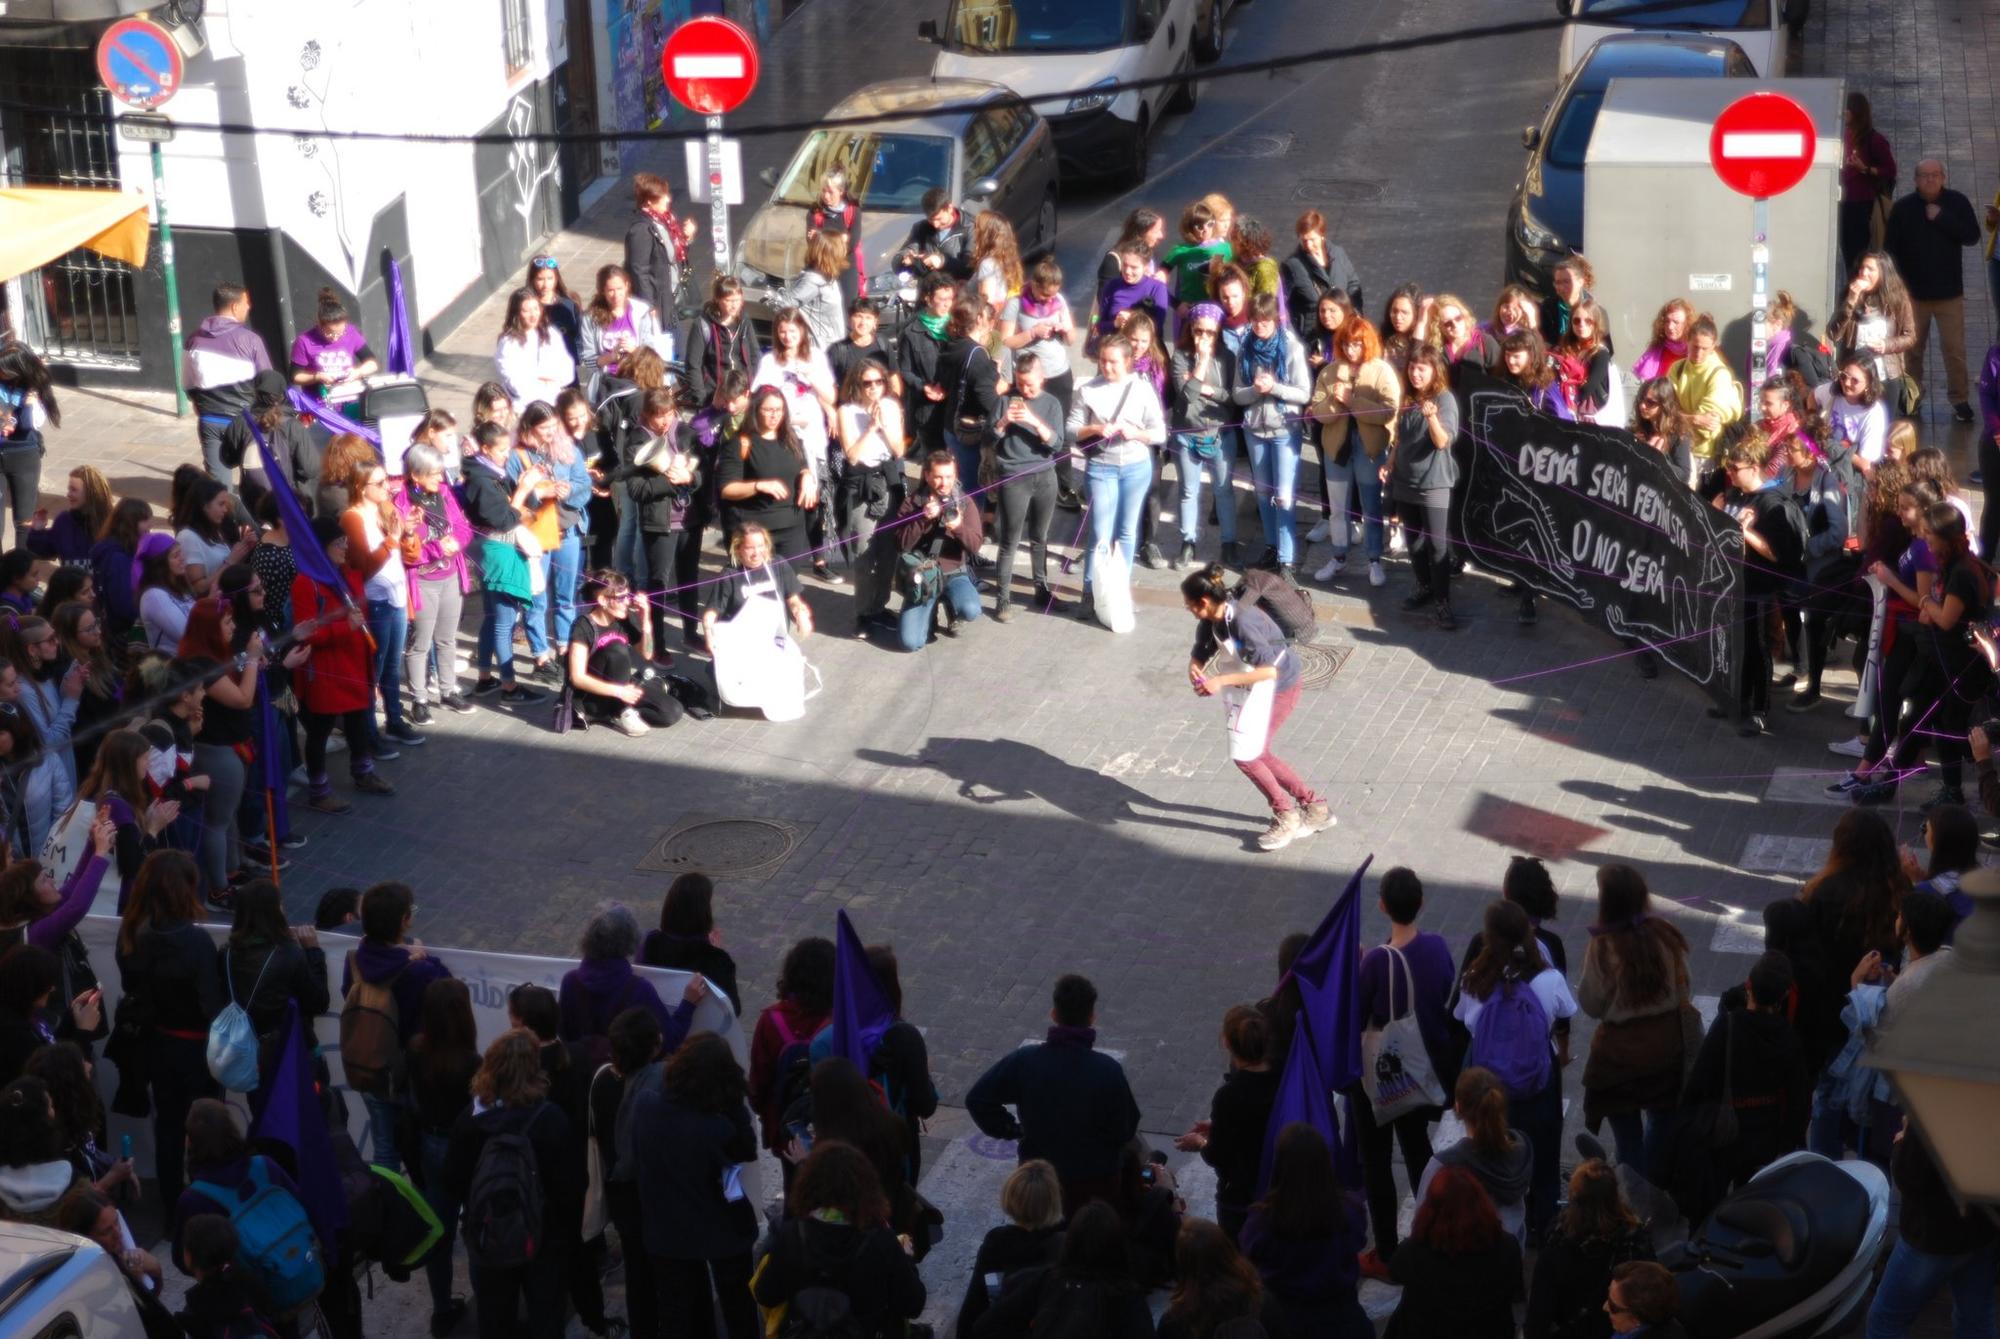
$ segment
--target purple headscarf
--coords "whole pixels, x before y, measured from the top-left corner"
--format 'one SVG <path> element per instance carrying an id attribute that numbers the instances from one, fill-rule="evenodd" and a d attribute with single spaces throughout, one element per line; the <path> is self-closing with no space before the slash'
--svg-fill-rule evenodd
<path id="1" fill-rule="evenodd" d="M 154 555 L 164 553 L 175 545 L 176 541 L 173 535 L 163 532 L 149 532 L 141 536 L 135 551 L 131 568 L 131 587 L 136 592 L 141 584 L 145 562 Z"/>

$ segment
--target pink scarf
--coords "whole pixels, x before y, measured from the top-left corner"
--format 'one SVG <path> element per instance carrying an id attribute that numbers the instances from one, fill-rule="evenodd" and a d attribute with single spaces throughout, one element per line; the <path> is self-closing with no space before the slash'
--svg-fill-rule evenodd
<path id="1" fill-rule="evenodd" d="M 1685 341 L 1668 340 L 1648 347 L 1635 364 L 1633 370 L 1635 379 L 1644 382 L 1669 374 L 1673 365 L 1684 358 L 1687 353 L 1687 345 Z"/>

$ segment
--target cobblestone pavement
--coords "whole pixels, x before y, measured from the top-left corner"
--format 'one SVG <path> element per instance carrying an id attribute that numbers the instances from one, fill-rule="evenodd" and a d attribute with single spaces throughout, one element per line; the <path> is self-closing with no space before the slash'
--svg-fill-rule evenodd
<path id="1" fill-rule="evenodd" d="M 1202 1115 L 1223 1066 L 1214 1041 L 1222 1010 L 1270 989 L 1278 939 L 1315 923 L 1360 858 L 1417 868 L 1429 889 L 1425 924 L 1462 945 L 1514 850 L 1549 854 L 1574 955 L 1581 952 L 1598 866 L 1636 862 L 1694 943 L 1696 988 L 1708 1008 L 1760 949 L 1757 911 L 1816 867 L 1837 808 L 1818 793 L 1838 767 L 1823 745 L 1847 732 L 1853 676 L 1832 674 L 1829 705 L 1750 743 L 1704 716 L 1704 697 L 1670 678 L 1645 683 L 1608 642 L 1555 609 L 1526 629 L 1487 580 L 1468 578 L 1455 635 L 1397 609 L 1410 577 L 1397 561 L 1386 589 L 1352 581 L 1317 593 L 1324 648 L 1344 655 L 1332 680 L 1311 690 L 1280 741 L 1284 755 L 1331 796 L 1341 825 L 1274 856 L 1254 851 L 1260 806 L 1226 758 L 1219 706 L 1190 696 L 1181 673 L 1190 629 L 1168 572 L 1138 574 L 1139 626 L 1131 636 L 1024 611 L 1006 628 L 983 621 L 913 657 L 852 640 L 847 590 L 806 583 L 822 634 L 808 645 L 829 690 L 793 725 L 730 717 L 629 740 L 603 729 L 555 737 L 545 707 L 440 717 L 428 745 L 386 765 L 402 794 L 334 819 L 302 815 L 311 838 L 285 884 L 299 914 L 328 886 L 399 877 L 420 890 L 419 935 L 442 943 L 566 955 L 592 902 L 620 897 L 650 915 L 674 866 L 658 849 L 674 834 L 750 873 L 722 876 L 718 914 L 753 1008 L 767 1001 L 784 946 L 848 909 L 865 938 L 898 946 L 910 1016 L 926 1028 L 940 1088 L 952 1106 L 991 1059 L 1044 1027 L 1050 983 L 1063 971 L 1085 971 L 1101 990 L 1100 1044 L 1122 1052 L 1150 1133 L 1169 1136 Z M 1075 272 L 1137 199 L 1170 205 L 1218 185 L 1280 232 L 1307 202 L 1327 211 L 1378 301 L 1404 276 L 1484 300 L 1499 281 L 1502 209 L 1518 163 L 1511 129 L 1533 118 L 1554 80 L 1554 33 L 1219 83 L 1159 140 L 1155 179 L 1132 198 L 1071 191 L 1062 254 Z M 1807 73 L 1841 74 L 1870 92 L 1902 162 L 1941 150 L 1960 185 L 1983 204 L 1999 168 L 1988 71 L 2000 24 L 1979 0 L 1820 0 L 1802 48 Z M 922 70 L 928 52 L 899 37 L 930 7 L 907 0 L 815 0 L 779 39 L 752 119 L 818 110 L 859 79 Z M 147 398 L 70 392 L 44 480 L 52 490 L 72 462 L 100 463 L 119 489 L 159 497 L 194 436 Z M 1256 0 L 1233 20 L 1231 58 L 1250 59 L 1313 41 L 1423 34 L 1463 18 L 1449 0 Z M 1006 1166 L 967 1145 L 955 1110 L 934 1129 L 929 1188 L 952 1201 L 952 1234 L 926 1273 L 954 1293 Z M 459 407 L 486 373 L 497 308 L 482 311 L 431 355 L 434 400 Z M 552 247 L 574 275 L 612 257 L 625 205 L 619 191 Z M 1934 417 L 1926 433 L 1965 460 L 1970 439 Z M 1542 16 L 1539 0 L 1483 5 L 1495 19 Z M 1991 312 L 1975 300 L 1970 347 L 1984 348 Z M 790 148 L 752 146 L 752 170 Z M 1916 816 L 1891 813 L 1913 840 Z"/>

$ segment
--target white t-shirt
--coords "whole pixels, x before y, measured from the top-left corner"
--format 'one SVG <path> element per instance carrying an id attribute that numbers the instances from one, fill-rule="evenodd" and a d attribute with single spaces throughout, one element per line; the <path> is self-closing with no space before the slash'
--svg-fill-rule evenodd
<path id="1" fill-rule="evenodd" d="M 179 596 L 164 587 L 155 586 L 148 589 L 140 596 L 139 611 L 149 647 L 173 653 L 182 638 L 194 600 L 192 596 Z"/>
<path id="2" fill-rule="evenodd" d="M 824 458 L 829 439 L 829 428 L 826 413 L 817 391 L 822 389 L 831 397 L 836 385 L 823 352 L 815 349 L 808 359 L 799 363 L 779 364 L 775 353 L 765 353 L 759 362 L 752 386 L 753 390 L 769 385 L 778 388 L 785 397 L 793 431 L 808 460 L 819 461 Z"/>
<path id="3" fill-rule="evenodd" d="M 869 426 L 870 415 L 866 409 L 856 403 L 839 406 L 838 412 L 846 441 L 858 441 Z M 883 433 L 876 433 L 865 441 L 855 464 L 862 468 L 876 468 L 888 462 L 893 457 Z"/>
<path id="4" fill-rule="evenodd" d="M 400 546 L 390 544 L 388 558 L 378 570 L 364 581 L 364 592 L 369 600 L 387 602 L 398 608 L 406 607 L 408 596 L 406 577 Z M 379 517 L 370 506 L 355 508 L 363 523 L 366 542 L 371 552 L 383 545 L 385 537 Z"/>
<path id="5" fill-rule="evenodd" d="M 1060 335 L 1051 338 L 1034 341 L 1012 352 L 1016 358 L 1025 353 L 1035 353 L 1046 378 L 1053 379 L 1070 372 L 1069 347 Z M 1039 317 L 1022 312 L 1020 295 L 1010 298 L 1001 316 L 1002 324 L 1011 322 L 1019 329 L 1029 328 L 1046 320 L 1070 320 L 1066 298 L 1058 294 L 1054 300 L 1057 305 L 1053 313 Z"/>
<path id="6" fill-rule="evenodd" d="M 174 537 L 182 550 L 186 564 L 191 567 L 201 567 L 209 581 L 213 581 L 227 564 L 230 547 L 228 543 L 210 543 L 192 529 L 183 529 Z"/>
<path id="7" fill-rule="evenodd" d="M 1530 981 L 1529 985 L 1540 1001 L 1552 1029 L 1556 1020 L 1575 1016 L 1579 1007 L 1562 973 L 1549 966 Z M 1487 1001 L 1473 997 L 1461 989 L 1453 1012 L 1455 1017 L 1465 1024 L 1469 1032 L 1477 1033 L 1477 1020 Z"/>

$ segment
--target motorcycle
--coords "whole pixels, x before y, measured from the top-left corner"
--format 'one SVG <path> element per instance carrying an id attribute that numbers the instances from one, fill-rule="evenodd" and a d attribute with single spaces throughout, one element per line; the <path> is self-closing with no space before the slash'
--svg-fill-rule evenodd
<path id="1" fill-rule="evenodd" d="M 1859 1320 L 1877 1268 L 1888 1247 L 1890 1188 L 1886 1175 L 1873 1164 L 1858 1160 L 1835 1161 L 1803 1150 L 1777 1159 L 1721 1201 L 1700 1225 L 1688 1231 L 1670 1197 L 1626 1167 L 1618 1167 L 1620 1183 L 1634 1209 L 1654 1232 L 1659 1261 L 1676 1275 L 1680 1294 L 1679 1320 L 1693 1339 L 1803 1339 L 1841 1334 Z M 1602 1145 L 1581 1135 L 1576 1144 L 1585 1157 L 1603 1157 Z"/>

